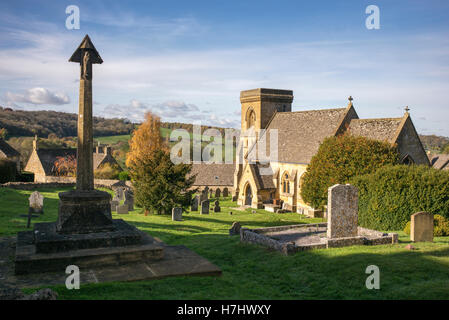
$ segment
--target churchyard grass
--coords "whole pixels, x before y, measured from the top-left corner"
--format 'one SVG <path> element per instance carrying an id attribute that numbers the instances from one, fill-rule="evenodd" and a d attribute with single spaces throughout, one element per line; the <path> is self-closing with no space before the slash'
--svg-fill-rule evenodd
<path id="1" fill-rule="evenodd" d="M 291 224 L 318 222 L 322 220 L 306 218 L 294 213 L 276 214 L 257 209 L 254 214 L 249 210 L 244 212 L 231 209 L 237 205 L 228 199 L 219 201 L 223 212 L 200 216 L 199 212 L 183 214 L 183 221 L 171 221 L 171 215 L 144 215 L 138 207 L 128 215 L 118 215 L 114 213 L 112 217 L 123 219 L 170 245 L 184 245 L 219 266 L 223 272 L 222 277 L 176 277 L 150 281 L 120 282 L 81 285 L 81 290 L 67 290 L 64 285 L 51 287 L 58 292 L 60 299 L 449 299 L 449 237 L 435 238 L 433 243 L 417 243 L 412 245 L 418 250 L 409 251 L 404 248 L 410 239 L 399 230 L 399 245 L 358 246 L 301 252 L 288 257 L 255 245 L 240 243 L 239 236 L 228 236 L 228 230 L 234 221 L 239 221 L 243 227 L 252 228 Z M 26 230 L 26 218 L 19 215 L 28 213 L 28 198 L 32 191 L 28 191 L 0 188 L 0 236 L 14 236 L 18 231 Z M 44 214 L 31 222 L 55 221 L 57 217 L 58 193 L 61 189 L 40 189 L 44 197 Z M 368 290 L 365 286 L 367 275 L 365 271 L 368 265 L 377 265 L 380 270 L 380 290 Z M 33 288 L 25 291 L 32 292 Z"/>

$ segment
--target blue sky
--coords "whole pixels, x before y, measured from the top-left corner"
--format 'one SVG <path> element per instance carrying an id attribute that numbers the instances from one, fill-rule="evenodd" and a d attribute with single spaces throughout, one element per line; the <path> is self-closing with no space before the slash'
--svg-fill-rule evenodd
<path id="1" fill-rule="evenodd" d="M 417 130 L 423 134 L 449 135 L 449 1 L 362 1 L 192 1 L 17 1 L 0 2 L 0 105 L 29 110 L 45 109 L 77 112 L 79 66 L 67 61 L 85 34 L 89 34 L 105 63 L 94 66 L 94 114 L 107 117 L 126 117 L 134 121 L 141 120 L 145 111 L 151 110 L 167 121 L 197 122 L 228 127 L 238 127 L 240 120 L 239 91 L 260 87 L 294 90 L 293 110 L 344 107 L 352 94 L 357 112 L 361 118 L 402 117 L 404 107 L 408 105 Z M 80 9 L 80 30 L 68 30 L 65 26 L 67 5 L 77 5 Z M 367 5 L 377 5 L 380 9 L 380 30 L 368 30 L 365 26 Z"/>

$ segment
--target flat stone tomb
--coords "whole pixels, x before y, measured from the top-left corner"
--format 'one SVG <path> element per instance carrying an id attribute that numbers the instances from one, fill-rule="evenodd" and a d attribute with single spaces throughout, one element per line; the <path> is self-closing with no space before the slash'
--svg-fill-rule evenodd
<path id="1" fill-rule="evenodd" d="M 306 224 L 285 226 L 250 229 L 242 228 L 241 235 L 241 241 L 261 245 L 281 252 L 287 255 L 293 254 L 299 251 L 340 247 L 355 245 L 370 245 L 393 244 L 398 242 L 398 235 L 395 233 L 385 233 L 360 227 L 357 227 L 357 235 L 352 237 L 332 238 L 327 238 L 327 223 L 317 223 L 315 224 Z"/>

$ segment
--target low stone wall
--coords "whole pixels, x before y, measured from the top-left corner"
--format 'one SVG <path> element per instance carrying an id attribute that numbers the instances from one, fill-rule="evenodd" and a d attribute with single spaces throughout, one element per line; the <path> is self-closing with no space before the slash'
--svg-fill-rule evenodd
<path id="1" fill-rule="evenodd" d="M 24 190 L 33 190 L 43 188 L 64 188 L 73 187 L 76 185 L 74 177 L 73 181 L 69 178 L 66 177 L 65 179 L 55 179 L 55 181 L 43 182 L 9 182 L 4 184 L 0 184 L 0 187 Z M 120 181 L 119 180 L 99 179 L 95 179 L 94 184 L 96 188 L 105 188 L 112 189 L 112 185 Z M 131 188 L 132 186 L 131 181 L 126 181 L 126 185 Z"/>
<path id="2" fill-rule="evenodd" d="M 285 255 L 289 255 L 301 251 L 316 249 L 321 249 L 341 247 L 357 245 L 371 245 L 394 244 L 398 242 L 398 234 L 394 233 L 385 233 L 374 230 L 358 227 L 358 235 L 354 237 L 326 238 L 311 243 L 303 244 L 297 244 L 294 242 L 279 241 L 272 237 L 273 233 L 297 229 L 305 229 L 312 234 L 319 231 L 323 232 L 323 227 L 327 228 L 327 223 L 316 223 L 312 224 L 304 224 L 252 229 L 242 228 L 240 231 L 240 236 L 241 242 L 245 242 L 262 245 L 270 249 L 277 250 Z"/>

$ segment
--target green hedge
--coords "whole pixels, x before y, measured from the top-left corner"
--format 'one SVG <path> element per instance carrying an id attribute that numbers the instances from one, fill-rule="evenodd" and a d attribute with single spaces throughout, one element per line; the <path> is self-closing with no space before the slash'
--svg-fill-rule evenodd
<path id="1" fill-rule="evenodd" d="M 301 186 L 301 196 L 304 201 L 315 208 L 319 208 L 327 204 L 328 188 L 335 184 L 342 184 L 347 183 L 349 179 L 355 176 L 373 173 L 379 168 L 386 165 L 399 164 L 399 156 L 396 147 L 392 147 L 389 143 L 370 139 L 363 137 L 359 137 L 348 135 L 326 138 L 320 146 L 318 151 L 313 157 L 305 173 L 302 177 Z"/>
<path id="2" fill-rule="evenodd" d="M 449 219 L 449 172 L 438 170 L 424 166 L 415 166 L 397 165 L 395 166 L 387 166 L 379 169 L 374 173 L 352 178 L 350 183 L 358 187 L 359 193 L 359 225 L 365 227 L 380 230 L 400 230 L 404 229 L 412 214 L 421 211 L 425 211 L 440 215 Z"/>
<path id="3" fill-rule="evenodd" d="M 3 183 L 15 181 L 18 173 L 17 172 L 17 167 L 16 162 L 2 159 L 1 161 L 0 159 L 0 183 Z"/>

